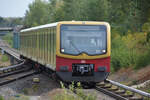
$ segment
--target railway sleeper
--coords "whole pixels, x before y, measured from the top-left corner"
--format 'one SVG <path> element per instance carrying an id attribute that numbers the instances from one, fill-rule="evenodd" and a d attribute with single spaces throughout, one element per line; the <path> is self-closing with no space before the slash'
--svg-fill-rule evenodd
<path id="1" fill-rule="evenodd" d="M 122 96 L 127 98 L 135 96 L 132 94 L 119 94 Z"/>
<path id="2" fill-rule="evenodd" d="M 7 73 L 8 73 L 8 70 L 5 70 L 2 72 Z"/>
<path id="3" fill-rule="evenodd" d="M 31 67 L 26 67 L 28 68 L 25 68 L 18 70 L 13 71 L 8 73 L 4 73 L 0 75 L 0 78 L 6 77 L 11 75 L 21 73 L 26 71 L 31 70 Z"/>
<path id="4" fill-rule="evenodd" d="M 8 69 L 8 72 L 11 72 L 12 70 L 13 69 Z"/>
<path id="5" fill-rule="evenodd" d="M 112 87 L 112 85 L 106 85 L 101 88 L 103 88 L 107 89 Z"/>
<path id="6" fill-rule="evenodd" d="M 130 97 L 129 100 L 144 100 L 144 98 L 140 97 Z"/>
<path id="7" fill-rule="evenodd" d="M 109 91 L 118 91 L 120 89 L 116 88 L 108 88 Z"/>
<path id="8" fill-rule="evenodd" d="M 106 85 L 104 81 L 103 81 L 99 83 L 98 82 L 97 86 L 102 86 Z"/>
<path id="9" fill-rule="evenodd" d="M 4 85 L 17 80 L 24 78 L 28 76 L 30 76 L 34 74 L 38 74 L 38 72 L 31 70 L 27 71 L 26 71 L 21 75 L 17 75 L 17 77 L 4 78 L 6 79 L 1 81 L 0 82 L 0 86 Z M 18 73 L 17 72 L 17 74 L 18 74 Z"/>
<path id="10" fill-rule="evenodd" d="M 96 85 L 102 87 L 106 85 L 107 84 L 101 83 Z"/>
<path id="11" fill-rule="evenodd" d="M 0 74 L 8 73 L 14 71 L 21 69 L 21 67 L 19 68 L 10 68 L 3 70 L 0 71 Z M 22 68 L 24 68 L 23 66 Z"/>
<path id="12" fill-rule="evenodd" d="M 124 90 L 117 90 L 119 91 L 115 91 L 115 93 L 120 94 L 118 95 L 125 94 L 126 91 Z"/>

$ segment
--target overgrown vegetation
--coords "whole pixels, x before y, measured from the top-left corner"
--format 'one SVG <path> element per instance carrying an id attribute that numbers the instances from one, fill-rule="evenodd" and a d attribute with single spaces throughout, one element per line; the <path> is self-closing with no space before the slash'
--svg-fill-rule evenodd
<path id="1" fill-rule="evenodd" d="M 13 33 L 8 33 L 7 35 L 3 36 L 3 40 L 5 40 L 12 48 L 13 44 Z"/>
<path id="2" fill-rule="evenodd" d="M 2 55 L 1 61 L 3 62 L 7 62 L 9 59 L 7 55 Z"/>
<path id="3" fill-rule="evenodd" d="M 0 95 L 0 100 L 4 100 L 3 96 Z"/>
<path id="4" fill-rule="evenodd" d="M 122 67 L 129 67 L 131 66 L 135 68 L 136 69 L 143 67 L 149 64 L 150 64 L 150 59 L 149 61 L 150 55 L 150 43 L 148 42 L 147 41 L 147 34 L 145 34 L 142 32 L 137 32 L 139 33 L 130 34 L 132 33 L 127 33 L 127 35 L 121 36 L 119 34 L 115 34 L 112 39 L 112 56 L 111 54 L 112 59 L 111 64 L 115 71 L 116 70 L 117 70 L 121 68 Z"/>
<path id="5" fill-rule="evenodd" d="M 87 93 L 89 94 L 85 94 L 82 89 L 80 83 L 77 84 L 77 86 L 78 88 L 73 87 L 75 86 L 73 82 L 69 87 L 69 90 L 68 90 L 65 88 L 63 83 L 61 81 L 61 86 L 64 91 L 63 93 L 59 94 L 56 95 L 54 100 L 96 100 L 96 96 L 97 98 L 96 94 L 92 93 L 94 94 Z M 76 95 L 74 95 L 74 93 L 72 92 L 76 91 Z"/>
<path id="6" fill-rule="evenodd" d="M 30 98 L 29 97 L 24 95 L 19 94 L 14 96 L 13 96 L 8 99 L 9 100 L 30 100 Z"/>

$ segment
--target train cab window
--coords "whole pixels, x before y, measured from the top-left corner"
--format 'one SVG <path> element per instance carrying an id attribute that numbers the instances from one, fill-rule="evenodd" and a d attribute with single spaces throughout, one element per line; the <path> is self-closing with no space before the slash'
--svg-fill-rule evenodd
<path id="1" fill-rule="evenodd" d="M 107 30 L 106 26 L 102 25 L 62 25 L 61 28 L 61 37 L 60 41 L 61 46 L 61 50 L 60 52 L 65 54 L 78 55 L 82 53 L 85 53 L 89 55 L 94 55 L 105 54 L 107 51 Z"/>

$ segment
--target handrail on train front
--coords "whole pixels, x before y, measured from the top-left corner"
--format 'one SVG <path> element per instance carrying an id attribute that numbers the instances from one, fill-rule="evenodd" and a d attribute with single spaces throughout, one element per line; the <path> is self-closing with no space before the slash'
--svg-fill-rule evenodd
<path id="1" fill-rule="evenodd" d="M 145 92 L 131 87 L 121 84 L 117 82 L 115 82 L 111 80 L 107 80 L 109 79 L 105 80 L 107 81 L 113 85 L 117 86 L 124 89 L 128 90 L 141 95 L 146 97 L 150 98 L 150 93 Z"/>

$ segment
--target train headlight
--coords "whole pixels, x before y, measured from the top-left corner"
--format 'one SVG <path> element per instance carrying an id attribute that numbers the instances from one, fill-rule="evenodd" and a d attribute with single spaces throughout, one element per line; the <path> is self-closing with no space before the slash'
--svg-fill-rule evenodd
<path id="1" fill-rule="evenodd" d="M 107 52 L 105 51 L 107 50 L 102 50 L 103 53 Z"/>
<path id="2" fill-rule="evenodd" d="M 60 66 L 60 71 L 66 72 L 69 71 L 69 67 L 67 66 Z"/>
<path id="3" fill-rule="evenodd" d="M 105 66 L 99 66 L 98 69 L 99 72 L 105 72 L 107 69 L 107 67 Z"/>
<path id="4" fill-rule="evenodd" d="M 64 52 L 66 50 L 62 49 L 61 48 L 61 52 Z"/>

